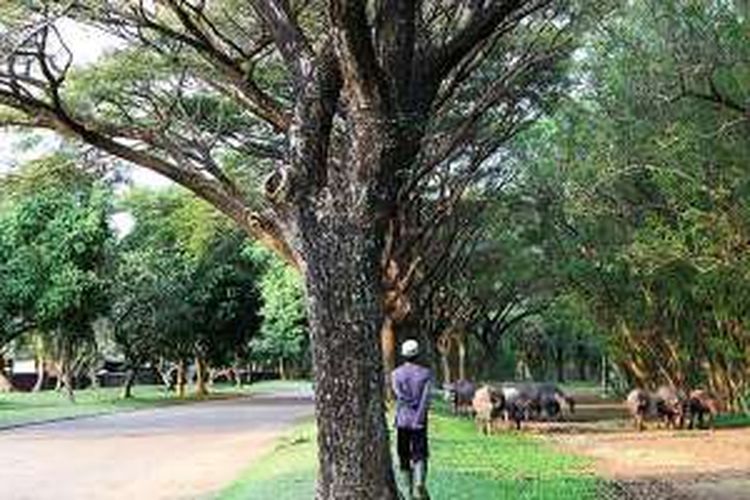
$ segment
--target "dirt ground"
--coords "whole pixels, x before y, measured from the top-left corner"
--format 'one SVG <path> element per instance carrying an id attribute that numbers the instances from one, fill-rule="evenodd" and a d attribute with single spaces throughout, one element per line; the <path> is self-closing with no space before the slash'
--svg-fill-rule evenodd
<path id="1" fill-rule="evenodd" d="M 538 432 L 561 448 L 593 459 L 595 472 L 611 481 L 611 489 L 605 497 L 623 499 L 731 500 L 750 499 L 750 428 L 714 430 L 673 430 L 661 429 L 653 423 L 643 432 L 634 431 L 620 402 L 591 398 L 579 398 L 576 414 L 566 422 L 544 423 L 532 425 L 530 430 Z"/>

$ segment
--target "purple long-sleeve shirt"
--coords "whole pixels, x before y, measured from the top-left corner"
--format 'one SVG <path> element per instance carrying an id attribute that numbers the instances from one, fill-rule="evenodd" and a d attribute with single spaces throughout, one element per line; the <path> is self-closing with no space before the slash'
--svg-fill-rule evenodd
<path id="1" fill-rule="evenodd" d="M 413 363 L 407 362 L 392 372 L 392 385 L 397 401 L 395 424 L 397 428 L 414 429 L 422 429 L 426 427 L 427 413 L 429 402 L 430 383 L 432 376 L 431 370 L 427 368 Z"/>

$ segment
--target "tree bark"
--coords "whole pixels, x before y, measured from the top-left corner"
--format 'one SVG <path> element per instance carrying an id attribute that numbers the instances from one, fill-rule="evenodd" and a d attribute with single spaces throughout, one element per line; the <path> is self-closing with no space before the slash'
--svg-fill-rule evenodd
<path id="1" fill-rule="evenodd" d="M 449 358 L 452 342 L 452 338 L 449 332 L 445 332 L 439 336 L 436 343 L 436 348 L 439 354 L 442 368 L 442 380 L 443 384 L 450 384 L 452 381 L 452 377 Z"/>
<path id="2" fill-rule="evenodd" d="M 578 376 L 579 380 L 585 380 L 588 378 L 587 367 L 588 361 L 586 357 L 582 356 L 578 358 Z"/>
<path id="3" fill-rule="evenodd" d="M 125 379 L 123 387 L 122 398 L 125 399 L 132 398 L 132 389 L 137 374 L 137 370 L 132 367 L 127 370 Z"/>
<path id="4" fill-rule="evenodd" d="M 196 373 L 196 379 L 195 392 L 196 396 L 201 397 L 207 396 L 209 391 L 208 390 L 206 382 L 207 382 L 207 368 L 205 360 L 202 356 L 198 355 L 195 359 Z"/>
<path id="5" fill-rule="evenodd" d="M 458 352 L 458 364 L 459 380 L 467 380 L 466 367 L 466 349 L 465 334 L 461 333 L 456 336 Z"/>
<path id="6" fill-rule="evenodd" d="M 36 362 L 37 377 L 34 385 L 31 392 L 40 392 L 43 388 L 45 377 L 45 363 L 43 357 L 37 357 Z"/>
<path id="7" fill-rule="evenodd" d="M 394 397 L 390 382 L 390 375 L 395 368 L 396 362 L 396 334 L 394 328 L 394 323 L 391 317 L 386 314 L 381 329 L 381 347 L 383 354 L 384 378 L 384 382 L 385 396 L 388 401 L 393 401 Z"/>
<path id="8" fill-rule="evenodd" d="M 382 296 L 379 287 L 379 247 L 375 231 L 367 228 L 369 219 L 351 220 L 356 208 L 348 207 L 337 213 L 303 220 L 303 233 L 311 236 L 303 240 L 316 243 L 305 246 L 305 281 L 308 298 L 308 315 L 311 327 L 316 389 L 316 417 L 318 432 L 319 468 L 316 500 L 395 500 L 398 496 L 392 471 L 388 432 L 386 428 L 383 383 L 384 378 L 380 334 L 382 319 Z"/>
<path id="9" fill-rule="evenodd" d="M 5 370 L 6 364 L 4 356 L 0 355 L 0 392 L 10 392 L 14 390 L 13 384 L 11 379 L 6 375 Z"/>
<path id="10" fill-rule="evenodd" d="M 239 358 L 237 358 L 234 363 L 231 370 L 232 375 L 234 384 L 237 389 L 241 388 L 243 384 L 241 369 L 241 362 Z"/>
<path id="11" fill-rule="evenodd" d="M 177 380 L 176 382 L 177 388 L 178 397 L 184 398 L 186 394 L 186 387 L 187 383 L 186 376 L 186 365 L 185 361 L 181 359 L 178 363 L 176 376 Z"/>
<path id="12" fill-rule="evenodd" d="M 91 389 L 99 389 L 100 387 L 99 381 L 97 375 L 97 369 L 96 364 L 92 364 L 89 368 L 89 372 L 90 386 Z"/>
<path id="13" fill-rule="evenodd" d="M 56 377 L 55 387 L 55 391 L 57 392 L 61 392 L 63 388 L 63 373 L 62 369 L 60 365 L 58 365 Z"/>
<path id="14" fill-rule="evenodd" d="M 561 383 L 565 382 L 565 365 L 564 348 L 560 345 L 555 346 L 555 358 L 556 380 L 557 382 Z"/>
<path id="15" fill-rule="evenodd" d="M 64 361 L 63 365 L 63 369 L 61 373 L 62 385 L 67 397 L 70 402 L 75 402 L 73 379 L 72 372 L 69 361 Z"/>
<path id="16" fill-rule="evenodd" d="M 74 395 L 73 379 L 72 354 L 73 349 L 69 342 L 64 341 L 60 348 L 58 368 L 58 372 L 57 391 L 65 391 L 67 397 L 72 403 L 75 400 Z"/>
<path id="17" fill-rule="evenodd" d="M 172 373 L 175 369 L 173 367 L 169 367 L 164 359 L 165 358 L 160 358 L 158 363 L 157 370 L 164 386 L 166 392 L 173 390 L 175 384 L 172 380 Z"/>

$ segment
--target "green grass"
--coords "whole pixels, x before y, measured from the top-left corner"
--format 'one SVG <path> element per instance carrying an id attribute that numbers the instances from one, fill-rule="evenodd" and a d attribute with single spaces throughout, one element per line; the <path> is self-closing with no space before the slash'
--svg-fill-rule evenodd
<path id="1" fill-rule="evenodd" d="M 156 407 L 194 402 L 198 399 L 190 395 L 184 398 L 179 398 L 173 393 L 164 392 L 163 386 L 140 385 L 133 388 L 133 398 L 125 400 L 120 398 L 121 388 L 107 388 L 80 390 L 75 392 L 75 403 L 69 402 L 64 394 L 49 390 L 37 393 L 16 392 L 8 393 L 0 393 L 0 428 L 22 424 L 35 423 L 64 418 L 70 418 Z M 217 385 L 212 388 L 209 398 L 224 398 L 252 394 L 265 391 L 295 391 L 309 388 L 309 382 L 290 381 L 272 381 L 247 385 L 239 390 L 231 385 Z"/>
<path id="2" fill-rule="evenodd" d="M 242 477 L 220 493 L 218 498 L 225 500 L 270 500 L 308 500 L 314 497 L 314 485 L 316 470 L 316 445 L 314 424 L 307 423 L 302 425 L 286 437 L 280 440 L 274 450 L 265 457 L 256 461 Z"/>
<path id="3" fill-rule="evenodd" d="M 715 422 L 715 428 L 727 428 L 746 427 L 750 426 L 750 415 L 743 413 L 729 413 L 727 414 L 721 414 L 716 417 Z"/>
<path id="4" fill-rule="evenodd" d="M 431 416 L 430 433 L 431 456 L 428 486 L 433 499 L 471 500 L 515 499 L 584 500 L 597 498 L 597 493 L 605 484 L 589 472 L 587 460 L 559 452 L 537 437 L 515 432 L 505 432 L 489 437 L 478 435 L 471 421 L 436 414 Z M 313 425 L 305 424 L 280 442 L 264 459 L 258 461 L 239 479 L 219 495 L 220 500 L 242 499 L 247 500 L 306 500 L 313 497 L 315 474 L 315 433 Z"/>

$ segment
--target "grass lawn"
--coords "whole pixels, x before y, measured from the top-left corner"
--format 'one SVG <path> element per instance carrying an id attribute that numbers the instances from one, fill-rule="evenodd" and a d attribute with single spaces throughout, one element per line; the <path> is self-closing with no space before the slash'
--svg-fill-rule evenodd
<path id="1" fill-rule="evenodd" d="M 75 392 L 76 403 L 69 402 L 64 394 L 52 390 L 35 393 L 18 392 L 0 393 L 0 428 L 27 423 L 34 423 L 63 418 L 92 415 L 145 408 L 186 403 L 198 401 L 195 397 L 189 395 L 183 399 L 179 398 L 173 393 L 166 393 L 162 386 L 139 385 L 133 388 L 134 397 L 126 400 L 120 398 L 121 388 L 105 388 L 80 390 Z M 221 398 L 245 395 L 266 391 L 299 391 L 308 389 L 311 385 L 307 382 L 270 381 L 247 385 L 240 389 L 230 385 L 217 385 L 213 387 L 208 398 Z"/>
<path id="2" fill-rule="evenodd" d="M 595 499 L 604 483 L 588 472 L 588 463 L 585 459 L 560 453 L 537 437 L 522 433 L 506 432 L 489 437 L 478 435 L 471 421 L 439 414 L 431 415 L 431 454 L 428 487 L 433 500 L 449 499 L 456 500 L 526 499 L 575 500 Z M 239 479 L 217 497 L 222 500 L 238 499 L 249 500 L 306 500 L 314 496 L 315 464 L 315 432 L 313 424 L 305 424 L 281 441 L 269 455 L 256 463 Z"/>

